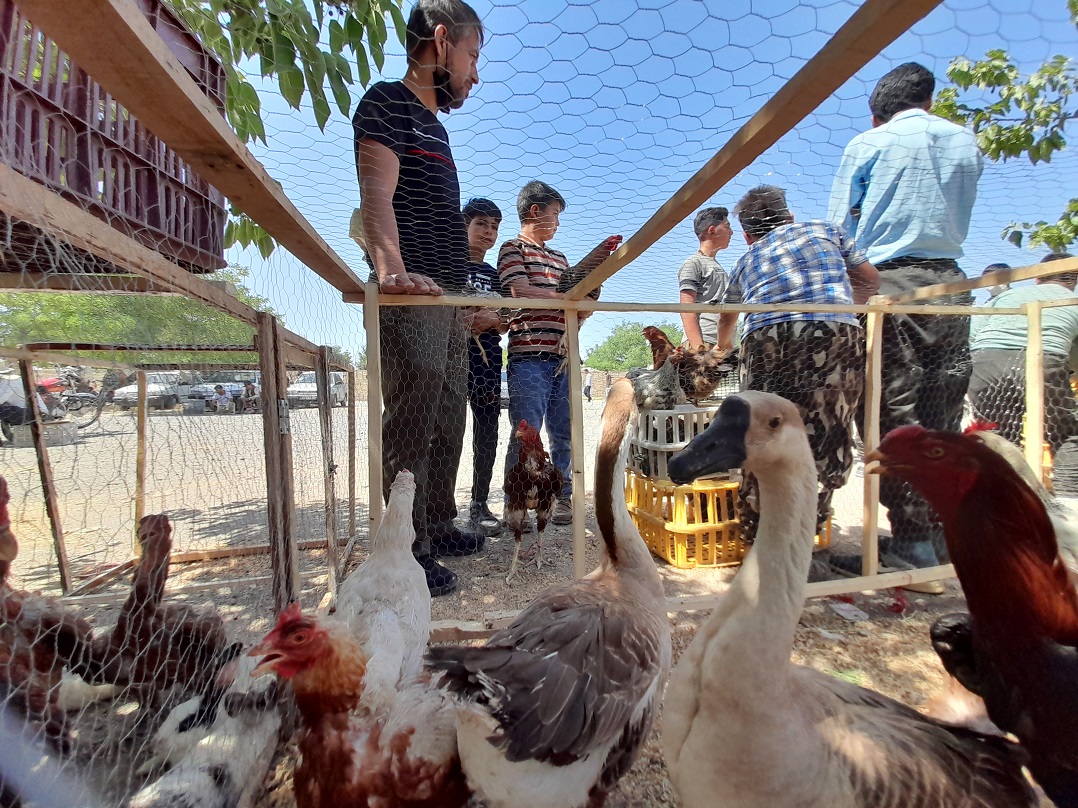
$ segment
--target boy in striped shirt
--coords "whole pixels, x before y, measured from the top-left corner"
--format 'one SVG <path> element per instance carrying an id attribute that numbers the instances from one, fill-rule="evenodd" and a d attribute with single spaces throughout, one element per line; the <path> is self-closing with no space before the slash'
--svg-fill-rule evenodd
<path id="1" fill-rule="evenodd" d="M 539 430 L 545 422 L 552 463 L 562 472 L 565 483 L 551 519 L 554 524 L 568 524 L 572 521 L 570 424 L 568 374 L 562 366 L 564 355 L 565 316 L 562 310 L 518 310 L 510 321 L 507 378 L 509 390 L 510 424 L 515 425 L 524 420 Z M 562 300 L 567 294 L 558 287 L 571 268 L 564 254 L 547 246 L 559 227 L 559 218 L 566 205 L 564 198 L 549 185 L 540 181 L 531 181 L 519 192 L 517 209 L 521 224 L 521 233 L 501 246 L 497 267 L 503 292 L 516 298 Z M 621 236 L 610 236 L 572 270 L 585 272 L 597 266 L 620 244 Z M 515 464 L 518 452 L 514 435 L 509 442 L 506 463 L 507 471 Z M 591 296 L 598 297 L 598 289 Z"/>

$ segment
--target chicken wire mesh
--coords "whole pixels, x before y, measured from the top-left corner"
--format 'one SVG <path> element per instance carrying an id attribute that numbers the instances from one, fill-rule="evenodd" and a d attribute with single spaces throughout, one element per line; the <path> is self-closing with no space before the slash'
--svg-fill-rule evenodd
<path id="1" fill-rule="evenodd" d="M 344 447 L 348 430 L 342 409 L 332 410 L 337 498 L 347 489 L 345 451 L 359 453 L 358 561 L 365 548 L 367 418 L 381 418 L 383 493 L 400 467 L 417 473 L 419 546 L 446 538 L 439 563 L 460 578 L 456 592 L 435 601 L 436 616 L 461 621 L 519 608 L 541 587 L 574 574 L 573 553 L 583 548 L 588 567 L 598 558 L 594 541 L 574 546 L 565 508 L 576 472 L 582 473 L 586 499 L 572 506 L 588 512 L 596 493 L 591 484 L 603 397 L 615 379 L 655 362 L 642 327 L 661 325 L 675 347 L 690 335 L 695 316 L 648 312 L 648 304 L 717 300 L 703 270 L 687 284 L 678 270 L 704 252 L 689 215 L 640 258 L 602 284 L 602 303 L 626 304 L 632 311 L 598 311 L 581 323 L 578 369 L 557 313 L 512 308 L 506 276 L 514 273 L 513 241 L 522 265 L 535 234 L 519 239 L 518 194 L 530 180 L 543 179 L 564 199 L 559 228 L 546 246 L 563 254 L 556 271 L 570 276 L 610 234 L 632 234 L 809 59 L 856 9 L 854 3 L 693 3 L 676 0 L 632 7 L 612 1 L 592 4 L 475 3 L 488 33 L 477 64 L 480 81 L 463 107 L 443 119 L 460 185 L 451 213 L 473 196 L 494 201 L 501 227 L 471 255 L 490 263 L 494 278 L 474 277 L 446 290 L 476 293 L 475 308 L 498 312 L 500 327 L 470 330 L 475 316 L 453 308 L 384 306 L 378 313 L 380 375 L 370 398 L 360 378 L 355 447 Z M 11 81 L 17 62 L 5 62 L 5 98 L 19 98 L 21 113 L 6 116 L 0 159 L 41 181 L 47 170 L 30 165 L 41 155 L 64 197 L 193 270 L 236 283 L 224 261 L 240 267 L 244 302 L 272 307 L 293 331 L 360 361 L 376 306 L 350 306 L 283 248 L 265 259 L 253 249 L 221 249 L 225 202 L 103 93 L 80 111 L 57 79 L 67 77 L 53 51 L 36 45 L 17 53 L 45 69 L 22 84 Z M 833 555 L 858 554 L 862 497 L 856 421 L 865 378 L 856 322 L 841 330 L 807 317 L 798 326 L 738 329 L 719 384 L 705 398 L 651 409 L 672 414 L 653 432 L 642 415 L 630 460 L 630 506 L 664 524 L 651 541 L 674 563 L 664 568 L 669 596 L 705 594 L 723 579 L 710 565 L 738 559 L 751 528 L 752 493 L 735 478 L 681 494 L 662 472 L 662 461 L 701 428 L 719 399 L 739 389 L 767 389 L 794 399 L 809 417 L 830 501 L 821 498 L 821 534 L 829 516 Z M 732 230 L 714 258 L 729 277 L 746 249 L 734 206 L 745 191 L 763 182 L 783 187 L 797 221 L 835 219 L 828 204 L 845 145 L 870 125 L 866 103 L 879 76 L 909 59 L 926 64 L 942 87 L 950 60 L 1006 46 L 1023 72 L 1076 44 L 1063 2 L 993 2 L 943 4 L 895 41 L 707 203 L 728 208 Z M 169 513 L 176 554 L 255 549 L 267 542 L 264 436 L 257 416 L 193 414 L 181 407 L 148 417 L 146 513 Z M 134 551 L 135 419 L 112 405 L 72 445 L 49 448 L 76 581 L 131 559 Z M 294 112 L 252 66 L 251 79 L 262 93 L 267 137 L 250 148 L 327 241 L 362 278 L 369 271 L 351 223 L 357 200 L 352 129 L 335 114 L 319 133 L 306 101 Z M 998 238 L 1007 223 L 1053 218 L 1073 188 L 1074 155 L 1063 150 L 1048 170 L 1021 160 L 985 163 L 959 265 L 969 276 L 989 262 L 1030 263 L 1032 254 Z M 918 421 L 957 429 L 965 397 L 954 382 L 977 368 L 961 315 L 937 315 L 947 336 L 938 345 L 916 319 L 885 317 L 884 388 L 901 366 L 887 336 L 904 322 L 919 368 L 941 368 L 912 406 Z M 543 449 L 560 472 L 538 572 L 538 551 L 522 561 L 514 586 L 504 586 L 516 545 L 511 529 L 484 526 L 484 503 L 495 519 L 507 520 L 511 497 L 503 489 L 522 455 L 514 437 L 522 419 L 542 428 Z M 19 274 L 21 286 L 138 292 L 137 284 L 107 275 L 125 264 L 69 247 L 59 234 L 33 230 L 13 216 L 5 222 L 4 270 Z M 58 592 L 56 565 L 32 449 L 5 447 L 3 464 L 13 495 L 13 525 L 22 545 L 11 575 L 16 587 Z M 324 463 L 317 410 L 295 407 L 289 412 L 298 542 L 325 540 Z M 11 326 L 51 316 L 48 339 L 87 341 L 97 319 L 117 316 L 115 308 L 64 308 L 70 296 L 34 296 L 35 306 L 0 303 L 5 345 L 29 341 Z M 252 640 L 274 604 L 270 587 L 263 579 L 248 588 L 205 589 L 180 598 L 224 613 L 230 639 Z M 173 565 L 172 586 L 268 576 L 269 557 L 261 553 Z M 1005 396 L 988 387 L 972 410 L 1012 432 L 1025 404 L 1014 395 L 1020 372 L 1010 364 Z M 316 603 L 327 587 L 324 555 L 302 549 L 299 564 L 304 600 Z M 1066 403 L 1045 393 L 1045 425 L 1053 452 L 1066 454 Z M 141 776 L 114 773 L 102 791 L 114 803 L 141 784 Z M 404 75 L 403 48 L 391 40 L 379 79 Z M 108 632 L 121 607 L 89 604 L 96 632 Z M 160 342 L 161 321 L 135 315 L 139 343 Z M 141 739 L 134 754 L 105 746 L 90 758 L 144 760 L 150 750 Z M 473 528 L 488 534 L 483 552 L 457 557 Z M 521 525 L 525 555 L 539 525 L 531 508 Z M 338 537 L 348 539 L 349 514 L 338 504 Z M 1 18 L 21 32 L 14 4 L 6 3 Z M 209 315 L 186 312 L 204 331 L 211 331 Z M 561 275 L 529 271 L 556 289 Z M 105 591 L 121 597 L 128 584 L 121 577 Z M 84 143 L 75 134 L 84 123 L 95 134 Z M 183 224 L 175 232 L 157 226 L 170 217 Z"/>

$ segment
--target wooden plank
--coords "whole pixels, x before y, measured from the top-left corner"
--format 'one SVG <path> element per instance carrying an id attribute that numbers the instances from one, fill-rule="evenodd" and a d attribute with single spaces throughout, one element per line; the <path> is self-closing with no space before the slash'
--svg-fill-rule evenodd
<path id="1" fill-rule="evenodd" d="M 261 373 L 262 406 L 267 484 L 267 523 L 271 556 L 274 603 L 278 613 L 298 597 L 298 572 L 294 532 L 294 493 L 291 460 L 291 434 L 282 434 L 281 407 L 286 387 L 285 371 L 278 350 L 279 344 L 275 318 L 267 313 L 259 313 L 258 338 Z"/>
<path id="2" fill-rule="evenodd" d="M 130 559 L 122 563 L 115 565 L 110 569 L 91 578 L 69 593 L 69 597 L 74 597 L 91 593 L 121 576 L 132 569 L 137 563 L 135 559 Z"/>
<path id="3" fill-rule="evenodd" d="M 882 338 L 884 313 L 873 312 L 867 315 L 866 332 L 866 370 L 864 396 L 864 431 L 861 435 L 865 454 L 876 448 L 880 441 L 880 424 L 882 381 Z M 862 558 L 862 575 L 875 575 L 878 571 L 878 519 L 880 478 L 875 474 L 865 474 L 863 495 Z"/>
<path id="4" fill-rule="evenodd" d="M 623 245 L 570 291 L 568 298 L 578 301 L 641 255 L 676 225 L 690 215 L 784 135 L 790 131 L 887 46 L 936 7 L 940 0 L 866 0 L 815 56 L 808 61 L 711 159 Z"/>
<path id="5" fill-rule="evenodd" d="M 884 301 L 862 305 L 848 304 L 818 304 L 814 305 L 770 304 L 696 304 L 650 302 L 617 302 L 588 299 L 578 301 L 560 301 L 556 308 L 589 312 L 600 311 L 632 313 L 638 315 L 642 313 L 681 313 L 685 312 L 706 313 L 801 312 L 866 314 L 871 311 L 882 311 L 895 314 L 954 314 L 970 316 L 1020 315 L 1021 308 L 993 308 L 947 305 L 891 304 Z M 488 299 L 463 296 L 446 296 L 442 297 L 381 295 L 380 306 L 439 306 L 443 305 L 497 308 L 505 308 L 504 299 Z M 514 298 L 511 306 L 515 309 L 551 309 L 551 300 Z"/>
<path id="6" fill-rule="evenodd" d="M 1041 305 L 1035 301 L 1023 305 L 1027 312 L 1027 337 L 1025 379 L 1025 397 L 1026 411 L 1023 429 L 1023 441 L 1025 457 L 1030 467 L 1038 476 L 1043 478 L 1042 459 L 1044 436 L 1044 361 Z"/>
<path id="7" fill-rule="evenodd" d="M 433 644 L 442 643 L 456 643 L 488 639 L 495 631 L 487 627 L 482 621 L 464 621 L 442 620 L 431 622 L 429 643 Z"/>
<path id="8" fill-rule="evenodd" d="M 328 590 L 331 597 L 335 599 L 340 573 L 337 542 L 337 515 L 335 485 L 335 478 L 337 466 L 334 460 L 332 418 L 332 401 L 330 381 L 329 347 L 322 346 L 316 359 L 315 372 L 323 463 L 324 497 L 324 512 L 326 535 L 325 545 L 327 552 Z"/>
<path id="9" fill-rule="evenodd" d="M 108 360 L 94 359 L 47 351 L 36 351 L 23 348 L 5 347 L 0 345 L 0 357 L 17 361 L 24 360 L 40 363 L 51 363 L 59 365 L 84 366 L 100 368 L 111 368 L 124 370 L 130 372 L 135 370 L 134 365 Z"/>
<path id="10" fill-rule="evenodd" d="M 134 116 L 189 164 L 201 177 L 212 184 L 309 268 L 342 292 L 362 293 L 363 283 L 321 237 L 231 129 L 218 109 L 202 92 L 132 0 L 19 0 L 19 8 Z"/>
<path id="11" fill-rule="evenodd" d="M 201 582 L 166 589 L 166 598 L 219 590 L 230 593 L 239 587 L 272 583 L 273 575 L 262 575 Z M 111 592 L 90 594 L 76 597 L 68 595 L 61 598 L 63 603 L 72 605 L 87 606 L 111 603 L 124 600 L 128 595 L 129 591 L 122 590 Z M 321 571 L 312 570 L 302 573 L 301 577 L 308 579 L 323 575 Z"/>
<path id="12" fill-rule="evenodd" d="M 271 546 L 267 544 L 240 546 L 174 553 L 170 557 L 171 564 L 191 563 L 268 554 L 271 550 Z M 301 551 L 322 550 L 326 548 L 326 542 L 320 539 L 297 542 L 297 549 Z M 338 546 L 344 545 L 342 541 L 338 541 Z"/>
<path id="13" fill-rule="evenodd" d="M 571 459 L 573 514 L 572 526 L 573 534 L 573 577 L 580 578 L 587 574 L 585 519 L 586 485 L 583 428 L 584 423 L 578 316 L 577 311 L 567 310 L 565 316 L 568 363 L 566 371 L 569 375 L 569 403 L 571 422 Z M 594 492 L 595 496 L 608 496 L 610 492 Z"/>
<path id="14" fill-rule="evenodd" d="M 376 283 L 368 283 L 363 313 L 366 333 L 367 378 L 368 394 L 367 400 L 368 462 L 369 491 L 368 506 L 368 536 L 374 536 L 379 527 L 384 507 L 382 473 L 382 426 L 381 357 L 379 311 L 381 297 Z"/>
<path id="15" fill-rule="evenodd" d="M 18 292 L 69 292 L 123 294 L 176 294 L 154 284 L 150 280 L 136 275 L 94 274 L 84 274 L 17 272 L 0 272 L 0 290 Z"/>
<path id="16" fill-rule="evenodd" d="M 348 437 L 347 442 L 348 450 L 348 536 L 350 540 L 354 539 L 356 532 L 356 474 L 357 470 L 356 455 L 357 426 L 356 419 L 356 373 L 354 369 L 347 372 L 348 389 L 348 396 L 347 427 Z M 343 561 L 347 561 L 347 553 Z"/>
<path id="17" fill-rule="evenodd" d="M 223 352 L 252 353 L 256 350 L 253 344 L 244 346 L 230 345 L 185 345 L 139 344 L 89 343 L 81 342 L 36 342 L 23 344 L 23 348 L 33 351 L 49 351 L 53 350 L 66 351 L 121 352 L 163 352 L 178 351 L 199 353 L 204 352 Z"/>
<path id="18" fill-rule="evenodd" d="M 999 271 L 974 278 L 922 287 L 902 293 L 888 296 L 879 296 L 882 301 L 888 303 L 906 303 L 998 285 L 1008 284 L 1023 280 L 1046 277 L 1066 272 L 1078 272 L 1078 257 L 1043 263 L 1039 263 L 1023 267 Z"/>
<path id="19" fill-rule="evenodd" d="M 36 227 L 49 235 L 112 263 L 124 270 L 146 278 L 156 285 L 210 306 L 252 326 L 256 324 L 257 310 L 243 303 L 227 291 L 226 284 L 205 280 L 169 261 L 160 254 L 129 238 L 75 204 L 66 200 L 34 181 L 17 173 L 8 165 L 0 163 L 0 211 Z M 318 346 L 296 334 L 281 330 L 289 344 L 314 354 Z"/>
<path id="20" fill-rule="evenodd" d="M 133 552 L 136 558 L 141 555 L 141 546 L 137 538 L 138 529 L 145 512 L 145 500 L 147 461 L 148 409 L 148 389 L 147 374 L 144 369 L 136 372 L 137 386 L 136 421 L 136 439 L 134 517 Z"/>
<path id="21" fill-rule="evenodd" d="M 37 387 L 31 359 L 20 359 L 19 364 L 23 385 L 26 405 L 32 416 L 30 424 L 32 438 L 35 448 L 47 515 L 49 520 L 62 592 L 66 594 L 71 590 L 72 579 L 60 513 L 59 501 L 45 436 L 43 417 L 38 404 L 36 391 Z"/>

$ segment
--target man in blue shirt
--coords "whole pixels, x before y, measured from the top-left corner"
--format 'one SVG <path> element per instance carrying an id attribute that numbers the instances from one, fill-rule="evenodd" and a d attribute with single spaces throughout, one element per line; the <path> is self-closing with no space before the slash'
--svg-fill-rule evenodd
<path id="1" fill-rule="evenodd" d="M 854 138 L 846 148 L 832 190 L 828 218 L 845 229 L 880 272 L 880 294 L 892 294 L 965 278 L 957 263 L 968 228 L 983 160 L 973 132 L 929 113 L 935 81 L 930 71 L 917 63 L 906 63 L 886 74 L 877 84 L 870 99 L 873 129 Z M 893 315 L 885 318 L 883 329 L 883 380 L 880 425 L 881 435 L 903 424 L 919 423 L 928 428 L 958 431 L 970 375 L 968 317 Z M 880 501 L 888 508 L 895 552 L 904 561 L 920 568 L 947 560 L 940 523 L 923 498 L 892 476 L 881 479 Z M 966 293 L 935 298 L 932 303 L 970 305 L 973 297 Z"/>

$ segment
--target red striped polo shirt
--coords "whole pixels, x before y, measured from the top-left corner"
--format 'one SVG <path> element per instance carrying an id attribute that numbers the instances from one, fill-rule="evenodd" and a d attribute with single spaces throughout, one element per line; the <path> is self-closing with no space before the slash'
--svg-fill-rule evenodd
<path id="1" fill-rule="evenodd" d="M 555 290 L 564 272 L 570 267 L 565 255 L 559 251 L 517 238 L 505 242 L 500 249 L 497 266 L 501 284 L 506 296 L 511 296 L 511 284 L 515 281 L 524 280 L 534 286 Z M 517 311 L 510 321 L 508 352 L 510 356 L 522 356 L 545 353 L 555 355 L 559 352 L 560 343 L 565 331 L 565 319 L 562 311 L 529 309 Z"/>

